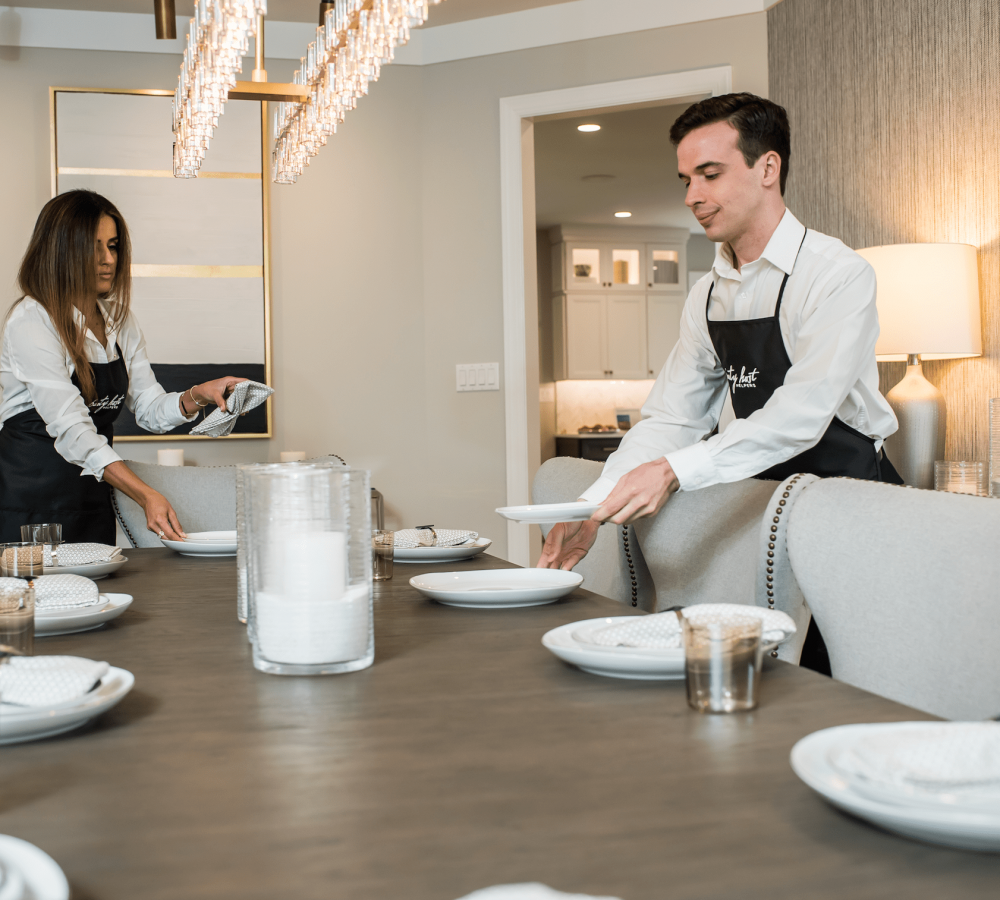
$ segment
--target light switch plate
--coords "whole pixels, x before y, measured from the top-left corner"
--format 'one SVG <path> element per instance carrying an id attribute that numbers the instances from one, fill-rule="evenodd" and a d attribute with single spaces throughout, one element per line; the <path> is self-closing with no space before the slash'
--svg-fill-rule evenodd
<path id="1" fill-rule="evenodd" d="M 499 363 L 462 364 L 456 365 L 456 388 L 457 392 L 476 391 L 498 391 L 500 387 L 499 382 Z"/>

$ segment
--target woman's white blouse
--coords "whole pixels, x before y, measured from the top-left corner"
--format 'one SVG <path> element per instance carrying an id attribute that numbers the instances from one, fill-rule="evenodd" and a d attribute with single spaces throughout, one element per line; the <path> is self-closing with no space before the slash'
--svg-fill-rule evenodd
<path id="1" fill-rule="evenodd" d="M 0 352 L 0 423 L 33 407 L 42 418 L 59 454 L 69 462 L 82 468 L 81 474 L 102 478 L 105 466 L 122 459 L 96 430 L 80 391 L 71 381 L 74 366 L 47 312 L 32 298 L 24 298 L 12 311 L 5 327 Z M 107 330 L 107 347 L 102 346 L 86 325 L 82 314 L 76 310 L 77 323 L 86 333 L 85 351 L 89 362 L 103 364 L 116 360 L 115 343 L 119 345 L 129 376 L 129 387 L 124 401 L 140 426 L 150 432 L 163 433 L 195 417 L 185 417 L 180 410 L 178 393 L 166 393 L 156 380 L 147 356 L 145 340 L 134 316 L 130 313 L 118 332 Z M 99 301 L 105 320 L 109 320 L 109 304 Z"/>

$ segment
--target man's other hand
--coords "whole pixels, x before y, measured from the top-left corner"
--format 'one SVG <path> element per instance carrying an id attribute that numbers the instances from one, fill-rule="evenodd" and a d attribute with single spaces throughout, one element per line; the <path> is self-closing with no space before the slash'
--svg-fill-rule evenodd
<path id="1" fill-rule="evenodd" d="M 608 521 L 620 525 L 629 524 L 640 518 L 656 515 L 664 505 L 671 494 L 679 489 L 679 482 L 666 458 L 662 458 L 639 466 L 619 479 L 615 487 L 591 519 L 599 522 Z"/>
<path id="2" fill-rule="evenodd" d="M 578 522 L 556 523 L 549 533 L 536 567 L 571 570 L 585 556 L 596 540 L 600 522 L 591 520 Z"/>

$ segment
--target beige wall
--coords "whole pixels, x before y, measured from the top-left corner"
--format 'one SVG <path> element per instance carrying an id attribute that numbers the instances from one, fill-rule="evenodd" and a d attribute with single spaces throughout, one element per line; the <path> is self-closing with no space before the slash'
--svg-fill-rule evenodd
<path id="1" fill-rule="evenodd" d="M 272 441 L 186 442 L 187 457 L 205 465 L 276 458 L 280 449 L 299 449 L 311 454 L 335 452 L 372 472 L 372 482 L 385 494 L 389 527 L 428 523 L 473 528 L 494 539 L 498 555 L 506 551 L 506 529 L 492 509 L 505 503 L 504 392 L 456 393 L 455 363 L 503 361 L 499 173 L 499 97 L 726 64 L 732 65 L 734 89 L 767 92 L 766 16 L 758 14 L 417 68 L 391 66 L 296 185 L 273 187 L 273 338 L 276 435 Z M 49 195 L 48 86 L 173 87 L 178 63 L 174 57 L 115 53 L 20 50 L 17 60 L 0 57 L 0 116 L 9 125 L 0 146 L 5 211 L 0 220 L 0 307 L 13 300 L 16 268 L 38 210 Z M 153 460 L 158 443 L 119 445 L 128 458 Z M 268 63 L 272 80 L 289 76 L 281 63 Z"/>
<path id="2" fill-rule="evenodd" d="M 988 459 L 988 398 L 1000 396 L 1000 244 L 998 238 L 1000 207 L 1000 118 L 996 106 L 1000 87 L 1000 54 L 995 37 L 1000 30 L 1000 6 L 978 0 L 786 0 L 768 13 L 771 98 L 787 107 L 793 131 L 787 201 L 804 224 L 836 236 L 853 248 L 904 242 L 966 242 L 978 246 L 983 334 L 982 359 L 928 362 L 923 371 L 944 393 L 948 406 L 947 459 Z M 905 363 L 880 364 L 881 389 L 887 392 L 903 375 Z"/>

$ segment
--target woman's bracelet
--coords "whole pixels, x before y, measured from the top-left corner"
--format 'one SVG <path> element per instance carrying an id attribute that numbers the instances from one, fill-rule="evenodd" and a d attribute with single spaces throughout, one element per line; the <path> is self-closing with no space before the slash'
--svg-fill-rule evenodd
<path id="1" fill-rule="evenodd" d="M 193 393 L 193 387 L 188 389 L 185 393 L 189 394 L 191 398 L 197 409 L 201 409 L 208 405 L 208 403 L 202 404 L 198 402 Z M 182 404 L 183 402 L 183 394 L 182 396 Z M 186 415 L 186 409 L 185 412 Z"/>

